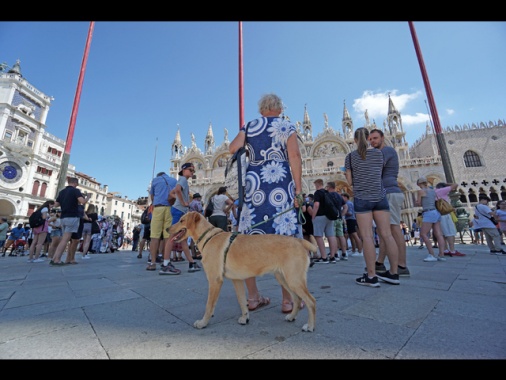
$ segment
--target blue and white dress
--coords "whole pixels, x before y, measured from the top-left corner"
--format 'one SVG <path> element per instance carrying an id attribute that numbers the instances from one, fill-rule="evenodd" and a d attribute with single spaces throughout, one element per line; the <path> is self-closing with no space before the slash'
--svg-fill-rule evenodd
<path id="1" fill-rule="evenodd" d="M 298 225 L 297 215 L 293 206 L 293 201 L 295 197 L 295 186 L 288 160 L 287 143 L 288 137 L 297 132 L 295 126 L 288 121 L 278 117 L 262 117 L 246 123 L 246 146 L 249 152 L 249 163 L 246 175 L 246 184 L 245 197 L 239 221 L 239 232 L 247 234 L 267 234 L 294 235 L 298 233 Z M 280 213 L 283 213 L 272 220 L 267 220 Z M 293 208 L 287 212 L 283 211 Z"/>

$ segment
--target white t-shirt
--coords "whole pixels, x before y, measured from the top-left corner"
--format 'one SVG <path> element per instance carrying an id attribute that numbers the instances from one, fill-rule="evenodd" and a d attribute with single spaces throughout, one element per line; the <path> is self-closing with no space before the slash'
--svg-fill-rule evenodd
<path id="1" fill-rule="evenodd" d="M 475 229 L 478 228 L 496 228 L 496 226 L 486 217 L 490 217 L 491 209 L 487 206 L 483 204 L 478 204 L 475 208 L 475 217 L 473 221 L 473 226 Z"/>
<path id="2" fill-rule="evenodd" d="M 214 211 L 213 212 L 212 216 L 227 216 L 225 213 L 224 209 L 226 208 L 226 200 L 229 199 L 227 195 L 223 194 L 219 194 L 221 195 L 217 195 L 213 196 Z"/>

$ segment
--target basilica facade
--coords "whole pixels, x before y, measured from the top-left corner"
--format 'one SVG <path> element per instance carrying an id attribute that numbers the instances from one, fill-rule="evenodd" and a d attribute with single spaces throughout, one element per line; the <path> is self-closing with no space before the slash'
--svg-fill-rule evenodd
<path id="1" fill-rule="evenodd" d="M 365 117 L 365 125 L 355 126 L 344 103 L 340 130 L 335 129 L 328 124 L 328 117 L 324 115 L 323 130 L 315 136 L 307 108 L 304 109 L 303 120 L 295 122 L 300 139 L 299 144 L 302 156 L 303 176 L 303 193 L 311 193 L 315 191 L 313 182 L 320 177 L 325 182 L 334 180 L 338 191 L 354 195 L 345 177 L 344 164 L 345 156 L 356 148 L 353 138 L 355 128 L 364 127 L 371 129 L 378 128 L 384 132 L 386 144 L 395 148 L 399 156 L 400 164 L 398 183 L 405 196 L 401 219 L 410 225 L 417 215 L 419 208 L 415 206 L 417 188 L 416 180 L 422 176 L 426 177 L 431 185 L 447 181 L 436 137 L 429 124 L 416 142 L 410 147 L 406 141 L 401 115 L 389 97 L 387 118 L 380 127 L 370 121 L 366 110 Z M 506 132 L 504 119 L 494 122 L 448 127 L 443 130 L 446 146 L 455 180 L 459 187 L 452 200 L 459 209 L 459 229 L 463 228 L 472 212 L 480 193 L 487 194 L 494 202 L 500 199 L 506 199 L 506 167 L 503 153 L 505 144 Z M 204 150 L 198 149 L 194 135 L 189 147 L 184 146 L 178 129 L 172 145 L 170 174 L 176 178 L 182 164 L 191 161 L 197 169 L 190 181 L 191 193 L 199 192 L 202 196 L 205 203 L 224 183 L 224 174 L 227 161 L 230 157 L 228 131 L 224 129 L 224 138 L 219 144 L 215 141 L 213 127 L 210 123 L 203 142 Z"/>

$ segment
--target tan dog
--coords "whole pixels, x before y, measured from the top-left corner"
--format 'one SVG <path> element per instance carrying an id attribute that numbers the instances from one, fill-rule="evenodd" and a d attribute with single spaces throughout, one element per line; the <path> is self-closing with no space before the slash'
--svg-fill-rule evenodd
<path id="1" fill-rule="evenodd" d="M 213 226 L 199 212 L 189 212 L 167 230 L 173 240 L 178 241 L 192 237 L 202 255 L 202 262 L 209 285 L 208 296 L 205 313 L 202 319 L 195 322 L 193 326 L 200 329 L 206 327 L 213 314 L 220 293 L 224 278 L 232 279 L 242 314 L 238 321 L 242 325 L 249 323 L 249 312 L 247 304 L 244 280 L 251 277 L 261 276 L 267 273 L 273 273 L 279 283 L 291 293 L 294 304 L 292 311 L 284 319 L 291 322 L 295 320 L 301 305 L 301 299 L 305 302 L 308 312 L 308 321 L 301 330 L 312 332 L 315 327 L 316 301 L 307 288 L 307 272 L 310 260 L 308 256 L 308 250 L 315 252 L 318 247 L 305 240 L 287 236 L 271 234 L 263 235 L 254 235 L 238 234 L 230 241 L 234 234 Z"/>

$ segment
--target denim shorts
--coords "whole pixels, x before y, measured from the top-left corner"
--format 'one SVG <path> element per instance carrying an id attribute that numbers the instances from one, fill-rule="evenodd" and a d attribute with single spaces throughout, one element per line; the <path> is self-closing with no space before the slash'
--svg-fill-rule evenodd
<path id="1" fill-rule="evenodd" d="M 440 221 L 441 217 L 441 215 L 438 210 L 434 209 L 433 210 L 423 211 L 422 218 L 423 216 L 423 222 L 432 223 L 436 223 Z"/>
<path id="2" fill-rule="evenodd" d="M 353 202 L 356 214 L 362 213 L 366 213 L 374 211 L 390 211 L 388 200 L 386 196 L 379 201 L 375 202 L 354 198 Z"/>

